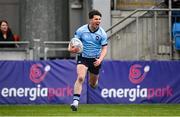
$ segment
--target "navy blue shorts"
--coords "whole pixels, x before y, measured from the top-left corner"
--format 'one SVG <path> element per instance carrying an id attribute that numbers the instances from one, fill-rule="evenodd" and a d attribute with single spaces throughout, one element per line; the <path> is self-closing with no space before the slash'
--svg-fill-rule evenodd
<path id="1" fill-rule="evenodd" d="M 88 70 L 89 72 L 94 74 L 97 75 L 99 74 L 99 71 L 101 67 L 101 63 L 99 66 L 95 67 L 93 63 L 94 62 L 96 61 L 96 58 L 88 58 L 82 57 L 80 54 L 77 58 L 77 64 L 82 64 L 86 66 L 87 68 L 88 66 Z"/>

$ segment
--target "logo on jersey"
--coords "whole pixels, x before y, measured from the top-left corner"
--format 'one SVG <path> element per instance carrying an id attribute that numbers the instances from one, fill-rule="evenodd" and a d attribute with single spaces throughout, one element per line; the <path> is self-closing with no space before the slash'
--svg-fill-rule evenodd
<path id="1" fill-rule="evenodd" d="M 100 37 L 98 36 L 96 36 L 96 40 L 99 40 Z"/>

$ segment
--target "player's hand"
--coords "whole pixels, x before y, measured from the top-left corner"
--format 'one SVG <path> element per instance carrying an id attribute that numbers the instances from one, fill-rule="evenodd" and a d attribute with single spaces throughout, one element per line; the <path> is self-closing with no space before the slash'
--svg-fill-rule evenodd
<path id="1" fill-rule="evenodd" d="M 72 53 L 77 53 L 79 50 L 79 48 L 77 48 L 70 43 L 68 47 L 68 51 Z"/>
<path id="2" fill-rule="evenodd" d="M 96 60 L 94 63 L 95 68 L 96 67 L 100 65 L 102 61 L 103 60 L 97 59 Z"/>
<path id="3" fill-rule="evenodd" d="M 72 53 L 76 53 L 79 52 L 79 48 L 75 47 L 76 46 L 71 46 L 71 51 Z"/>

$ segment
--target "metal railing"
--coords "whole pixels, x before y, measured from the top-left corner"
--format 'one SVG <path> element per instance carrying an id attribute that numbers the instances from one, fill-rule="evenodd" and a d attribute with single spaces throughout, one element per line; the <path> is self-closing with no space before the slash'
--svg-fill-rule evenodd
<path id="1" fill-rule="evenodd" d="M 157 38 L 157 20 L 158 14 L 156 13 L 161 12 L 168 12 L 168 22 L 166 23 L 170 24 L 168 26 L 168 30 L 169 38 L 168 36 L 169 41 L 169 45 L 170 53 L 169 52 L 170 59 L 173 59 L 173 41 L 171 33 L 172 31 L 172 22 L 171 20 L 172 16 L 171 12 L 176 11 L 180 11 L 180 9 L 170 9 L 172 8 L 165 9 L 161 9 L 157 8 L 159 9 L 138 9 L 134 11 L 122 19 L 118 22 L 116 23 L 108 29 L 105 31 L 109 34 L 108 37 L 109 39 L 113 39 L 113 37 L 117 37 L 118 36 L 116 35 L 121 36 L 119 35 L 122 30 L 124 30 L 128 25 L 129 27 L 128 23 L 126 26 L 122 27 L 120 27 L 120 25 L 127 21 L 130 18 L 134 18 L 134 21 L 130 22 L 130 24 L 135 21 L 136 22 L 136 26 L 135 28 L 136 32 L 136 36 L 137 42 L 138 44 L 139 35 L 139 31 L 138 33 L 139 27 L 139 19 L 143 16 L 141 15 L 137 15 L 135 16 L 136 13 L 144 11 L 147 15 L 150 11 L 152 15 L 153 12 L 152 18 L 154 18 L 154 39 L 155 41 L 159 40 Z M 136 57 L 137 55 L 136 59 L 139 59 L 140 58 L 139 54 L 140 54 L 138 50 L 139 50 L 139 46 L 137 43 L 136 47 L 137 51 L 136 52 Z M 158 49 L 157 44 L 157 42 L 154 42 L 155 48 L 155 53 L 157 54 L 158 52 L 157 47 Z M 113 51 L 111 48 L 111 54 L 112 52 Z M 117 28 L 117 30 L 113 30 L 116 28 Z M 145 15 L 144 13 L 143 15 Z M 111 46 L 113 46 L 112 44 Z M 116 48 L 118 48 L 117 46 Z M 118 51 L 117 49 L 116 51 Z M 109 55 L 111 56 L 113 55 Z"/>
<path id="2" fill-rule="evenodd" d="M 15 59 L 21 60 L 22 58 L 22 60 L 26 59 L 27 60 L 31 60 L 32 58 L 30 47 L 30 42 L 28 41 L 16 41 L 18 42 L 14 41 L 0 41 L 0 45 L 3 47 L 0 47 L 0 51 L 1 55 L 0 59 L 3 60 L 17 60 Z M 10 47 L 7 46 L 8 44 Z M 7 47 L 5 47 L 6 45 Z"/>
<path id="3" fill-rule="evenodd" d="M 42 57 L 45 60 L 47 60 L 49 56 L 53 53 L 58 52 L 66 52 L 68 51 L 68 47 L 69 41 L 47 41 L 41 42 L 40 39 L 33 39 L 32 46 L 31 48 L 30 46 L 30 42 L 28 41 L 20 41 L 16 42 L 12 41 L 0 41 L 0 45 L 4 45 L 6 46 L 7 44 L 12 45 L 16 45 L 13 47 L 4 47 L 0 48 L 0 53 L 4 55 L 6 55 L 1 57 L 0 56 L 0 60 L 17 60 L 15 59 L 21 60 L 25 60 L 23 59 L 30 60 L 40 60 Z M 55 54 L 54 55 L 55 57 Z M 23 55 L 25 56 L 22 56 Z"/>
<path id="4" fill-rule="evenodd" d="M 44 58 L 43 56 L 44 60 L 47 60 L 48 56 L 48 52 L 60 51 L 60 52 L 64 51 L 68 51 L 68 47 L 69 41 L 45 41 L 43 42 L 44 46 Z M 63 46 L 65 47 L 62 47 Z"/>

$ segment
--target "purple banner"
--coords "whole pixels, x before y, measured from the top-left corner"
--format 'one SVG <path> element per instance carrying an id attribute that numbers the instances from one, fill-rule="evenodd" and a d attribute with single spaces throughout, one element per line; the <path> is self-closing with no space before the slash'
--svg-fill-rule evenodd
<path id="1" fill-rule="evenodd" d="M 116 103 L 114 104 L 123 103 L 180 103 L 180 72 L 179 74 L 180 66 L 180 62 L 178 61 L 104 61 L 102 67 L 100 74 L 99 86 L 97 90 L 92 90 L 89 86 L 88 89 L 88 103 Z"/>
<path id="2" fill-rule="evenodd" d="M 1 72 L 0 81 L 0 103 L 3 104 L 34 104 L 53 103 L 64 104 L 62 103 L 70 104 L 72 101 L 74 83 L 76 79 L 77 76 L 76 71 L 76 65 L 75 61 L 67 60 L 56 60 L 52 61 L 0 61 L 0 74 Z M 87 98 L 86 94 L 87 90 L 87 85 L 84 85 L 82 94 L 81 99 L 81 103 L 85 103 L 87 102 Z"/>
<path id="3" fill-rule="evenodd" d="M 80 103 L 102 103 L 106 104 L 133 103 L 180 103 L 180 76 L 179 72 L 180 66 L 180 61 L 104 61 L 100 73 L 99 85 L 97 89 L 90 88 L 86 79 L 83 85 L 83 91 L 81 95 Z M 72 101 L 74 83 L 77 77 L 76 70 L 76 64 L 74 60 L 53 60 L 51 61 L 0 61 L 0 104 L 63 104 L 70 104 Z"/>

